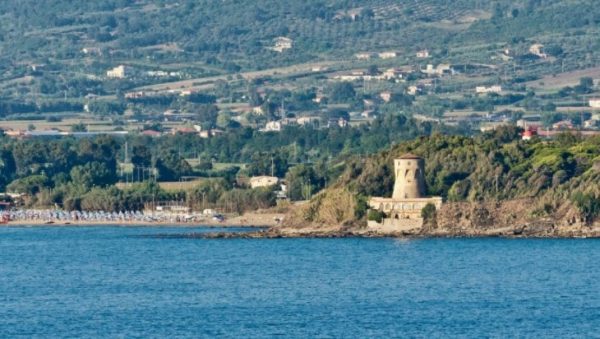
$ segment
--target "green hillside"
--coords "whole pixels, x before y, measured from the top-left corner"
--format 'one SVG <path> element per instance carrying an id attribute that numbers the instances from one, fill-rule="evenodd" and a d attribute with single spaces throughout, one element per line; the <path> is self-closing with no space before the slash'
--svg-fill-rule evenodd
<path id="1" fill-rule="evenodd" d="M 62 0 L 36 1 L 7 0 L 0 4 L 3 22 L 0 31 L 3 63 L 5 67 L 31 62 L 56 62 L 75 71 L 80 67 L 95 67 L 95 62 L 106 63 L 136 59 L 148 64 L 194 62 L 205 65 L 207 73 L 214 68 L 225 71 L 270 67 L 283 64 L 320 59 L 347 58 L 360 51 L 393 49 L 403 51 L 415 51 L 421 48 L 432 48 L 444 53 L 460 50 L 475 49 L 483 53 L 485 49 L 523 39 L 546 41 L 564 41 L 569 44 L 569 53 L 581 53 L 594 48 L 597 43 L 596 34 L 600 11 L 594 2 L 589 0 L 538 0 L 485 2 L 473 0 L 445 1 L 441 0 L 405 1 L 379 0 L 355 1 L 328 0 L 284 1 L 265 0 L 261 1 L 217 1 L 107 0 L 76 2 Z M 278 35 L 294 39 L 294 49 L 280 54 L 264 50 Z M 82 48 L 98 48 L 91 57 L 83 57 Z"/>
<path id="2" fill-rule="evenodd" d="M 520 141 L 517 131 L 513 129 L 501 129 L 495 132 L 472 138 L 468 137 L 435 135 L 399 145 L 390 150 L 381 152 L 366 159 L 356 159 L 348 163 L 345 171 L 336 183 L 316 197 L 296 215 L 292 223 L 313 223 L 330 225 L 353 224 L 366 218 L 366 202 L 370 196 L 391 196 L 394 182 L 393 173 L 393 159 L 409 152 L 423 157 L 426 162 L 425 178 L 429 195 L 443 197 L 448 202 L 472 202 L 477 203 L 498 202 L 519 199 L 533 199 L 534 203 L 526 208 L 531 215 L 551 217 L 565 204 L 575 206 L 584 219 L 591 220 L 600 216 L 600 138 L 579 139 L 575 136 L 566 134 L 553 141 L 534 140 L 529 142 Z"/>

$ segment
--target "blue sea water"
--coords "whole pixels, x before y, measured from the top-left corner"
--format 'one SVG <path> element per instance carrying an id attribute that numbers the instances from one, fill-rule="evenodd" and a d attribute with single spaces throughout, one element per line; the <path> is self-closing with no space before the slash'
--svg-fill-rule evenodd
<path id="1" fill-rule="evenodd" d="M 0 228 L 0 337 L 213 337 L 253 338 L 258 337 L 325 337 L 350 338 L 381 337 L 600 337 L 600 240 L 429 239 L 425 240 L 365 239 L 167 239 L 138 237 L 162 233 L 207 232 L 203 229 L 95 227 L 84 228 Z"/>

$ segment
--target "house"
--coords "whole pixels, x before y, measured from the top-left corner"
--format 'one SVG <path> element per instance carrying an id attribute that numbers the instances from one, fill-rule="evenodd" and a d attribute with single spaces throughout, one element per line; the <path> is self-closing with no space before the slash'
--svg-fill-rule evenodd
<path id="1" fill-rule="evenodd" d="M 4 135 L 14 138 L 21 138 L 25 136 L 25 132 L 27 131 L 19 130 L 4 130 Z"/>
<path id="2" fill-rule="evenodd" d="M 316 103 L 320 103 L 319 104 L 323 102 L 327 97 L 323 94 L 322 93 L 318 93 L 312 101 Z"/>
<path id="3" fill-rule="evenodd" d="M 348 120 L 345 119 L 341 117 L 339 118 L 333 118 L 329 119 L 327 124 L 327 128 L 337 127 L 344 128 L 348 126 L 349 124 Z"/>
<path id="4" fill-rule="evenodd" d="M 600 108 L 600 99 L 590 99 L 589 102 L 589 106 L 593 108 Z"/>
<path id="5" fill-rule="evenodd" d="M 217 129 L 212 129 L 210 130 L 203 130 L 198 133 L 199 136 L 206 139 L 212 137 L 220 136 L 220 135 L 224 134 L 224 131 Z"/>
<path id="6" fill-rule="evenodd" d="M 544 125 L 543 124 L 539 116 L 536 116 L 532 117 L 524 117 L 521 119 L 517 120 L 516 125 L 518 127 L 525 129 L 525 130 L 530 129 L 536 129 L 540 128 Z"/>
<path id="7" fill-rule="evenodd" d="M 574 126 L 570 120 L 564 120 L 553 124 L 552 127 L 554 130 L 558 130 L 573 129 Z"/>
<path id="8" fill-rule="evenodd" d="M 191 127 L 183 127 L 173 130 L 174 133 L 172 134 L 195 134 L 198 132 L 195 128 Z"/>
<path id="9" fill-rule="evenodd" d="M 157 131 L 151 130 L 145 130 L 141 132 L 142 135 L 152 137 L 159 137 L 163 134 L 162 133 Z"/>
<path id="10" fill-rule="evenodd" d="M 297 118 L 296 123 L 299 125 L 305 126 L 308 125 L 314 125 L 319 123 L 320 122 L 320 118 L 316 116 L 304 116 L 306 117 L 301 117 Z"/>
<path id="11" fill-rule="evenodd" d="M 256 106 L 251 108 L 251 113 L 257 115 L 264 115 L 265 113 L 265 112 L 262 106 Z"/>
<path id="12" fill-rule="evenodd" d="M 280 132 L 282 129 L 283 125 L 281 121 L 269 121 L 271 122 L 267 122 L 265 126 L 261 131 L 266 132 Z"/>
<path id="13" fill-rule="evenodd" d="M 168 72 L 160 70 L 156 71 L 150 71 L 146 72 L 146 75 L 150 77 L 180 77 L 182 76 L 181 72 Z"/>
<path id="14" fill-rule="evenodd" d="M 401 79 L 403 78 L 403 74 L 401 70 L 397 68 L 390 68 L 383 72 L 382 76 L 380 77 L 384 80 L 388 80 Z"/>
<path id="15" fill-rule="evenodd" d="M 254 176 L 256 177 L 251 177 L 249 181 L 250 187 L 253 189 L 263 187 L 268 187 L 276 185 L 279 183 L 279 178 L 272 176 Z"/>
<path id="16" fill-rule="evenodd" d="M 452 69 L 451 65 L 447 64 L 439 64 L 439 65 L 435 67 L 431 64 L 428 64 L 424 70 L 420 71 L 424 73 L 431 76 L 435 75 L 440 76 L 448 74 L 454 74 L 454 69 Z"/>
<path id="17" fill-rule="evenodd" d="M 373 56 L 372 53 L 357 53 L 356 55 L 355 53 L 355 58 L 359 60 L 369 60 Z"/>
<path id="18" fill-rule="evenodd" d="M 107 77 L 113 79 L 122 79 L 126 78 L 131 75 L 132 71 L 130 67 L 122 65 L 120 65 L 108 71 L 107 70 L 106 75 Z"/>
<path id="19" fill-rule="evenodd" d="M 495 85 L 493 86 L 488 87 L 484 86 L 477 86 L 475 90 L 477 94 L 495 93 L 498 94 L 502 92 L 502 87 L 498 85 Z"/>
<path id="20" fill-rule="evenodd" d="M 599 122 L 598 120 L 590 119 L 585 121 L 584 122 L 584 128 L 589 129 L 593 129 L 598 127 L 599 126 Z"/>
<path id="21" fill-rule="evenodd" d="M 408 87 L 407 92 L 409 95 L 413 95 L 413 96 L 417 95 L 423 91 L 423 86 L 421 85 L 412 85 Z"/>
<path id="22" fill-rule="evenodd" d="M 82 49 L 81 52 L 86 55 L 98 55 L 98 56 L 102 55 L 102 52 L 100 48 L 96 47 L 86 47 Z"/>
<path id="23" fill-rule="evenodd" d="M 416 53 L 416 57 L 422 59 L 431 57 L 430 56 L 429 51 L 426 49 L 424 50 L 419 51 Z"/>
<path id="24" fill-rule="evenodd" d="M 281 53 L 286 50 L 291 49 L 293 46 L 293 40 L 289 38 L 285 37 L 278 37 L 273 40 L 273 46 L 268 49 Z"/>
<path id="25" fill-rule="evenodd" d="M 371 109 L 370 110 L 366 110 L 361 113 L 360 116 L 365 119 L 371 119 L 375 117 L 375 110 Z"/>
<path id="26" fill-rule="evenodd" d="M 397 52 L 393 52 L 387 51 L 389 52 L 382 52 L 378 54 L 379 58 L 384 59 L 389 59 L 396 58 L 398 54 Z"/>
<path id="27" fill-rule="evenodd" d="M 362 80 L 367 80 L 364 75 L 356 75 L 352 74 L 348 75 L 346 74 L 344 75 L 338 75 L 333 78 L 336 80 L 350 82 Z"/>
<path id="28" fill-rule="evenodd" d="M 37 72 L 42 70 L 47 66 L 44 64 L 31 64 L 29 65 L 30 69 L 34 72 Z"/>
<path id="29" fill-rule="evenodd" d="M 547 58 L 547 54 L 543 52 L 544 46 L 545 45 L 537 43 L 530 46 L 529 51 L 532 54 L 544 59 Z"/>
<path id="30" fill-rule="evenodd" d="M 383 91 L 385 92 L 381 92 L 380 95 L 379 95 L 382 100 L 387 103 L 391 101 L 393 93 L 389 91 Z"/>
<path id="31" fill-rule="evenodd" d="M 526 129 L 522 134 L 522 140 L 527 141 L 531 140 L 533 137 L 537 135 L 537 130 L 535 129 Z"/>
<path id="32" fill-rule="evenodd" d="M 146 96 L 146 92 L 142 91 L 138 91 L 134 92 L 129 92 L 124 95 L 125 98 L 128 99 L 138 99 L 143 98 Z"/>
<path id="33" fill-rule="evenodd" d="M 192 90 L 182 90 L 179 92 L 179 96 L 182 97 L 184 97 L 189 96 L 196 93 L 198 91 Z"/>

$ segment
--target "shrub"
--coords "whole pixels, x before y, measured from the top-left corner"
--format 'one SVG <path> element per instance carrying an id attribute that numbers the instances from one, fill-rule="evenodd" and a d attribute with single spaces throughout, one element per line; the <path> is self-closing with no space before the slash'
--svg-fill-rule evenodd
<path id="1" fill-rule="evenodd" d="M 587 193 L 577 192 L 573 195 L 572 200 L 575 205 L 579 210 L 583 219 L 584 219 L 586 223 L 591 223 L 596 218 L 600 215 L 600 197 L 592 193 Z"/>
<path id="2" fill-rule="evenodd" d="M 421 214 L 422 218 L 426 221 L 427 221 L 431 220 L 435 218 L 437 213 L 436 212 L 436 206 L 434 205 L 435 204 L 429 203 L 422 209 Z"/>
<path id="3" fill-rule="evenodd" d="M 375 221 L 379 223 L 381 223 L 385 217 L 385 216 L 384 212 L 377 210 L 369 210 L 368 215 L 367 217 L 369 221 Z"/>

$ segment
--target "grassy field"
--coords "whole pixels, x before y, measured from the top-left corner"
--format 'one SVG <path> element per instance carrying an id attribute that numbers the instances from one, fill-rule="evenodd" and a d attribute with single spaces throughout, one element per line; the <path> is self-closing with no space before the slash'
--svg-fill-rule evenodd
<path id="1" fill-rule="evenodd" d="M 212 179 L 208 178 L 201 178 L 190 181 L 174 182 L 157 182 L 160 188 L 170 192 L 181 191 L 186 191 L 192 189 L 197 186 L 201 183 Z M 129 184 L 121 182 L 115 185 L 120 189 L 124 189 L 133 185 L 130 182 Z"/>
<path id="2" fill-rule="evenodd" d="M 566 86 L 574 86 L 579 84 L 579 80 L 583 77 L 591 77 L 596 79 L 600 78 L 600 67 L 595 67 L 586 69 L 569 72 L 561 73 L 554 75 L 549 75 L 542 78 L 538 80 L 527 82 L 526 86 L 536 89 L 547 90 L 556 90 L 562 88 Z"/>
<path id="3" fill-rule="evenodd" d="M 216 76 L 164 83 L 141 87 L 136 90 L 159 91 L 163 91 L 183 89 L 204 90 L 213 88 L 216 81 L 222 80 L 225 81 L 232 75 L 219 75 L 221 76 Z M 313 68 L 324 67 L 328 67 L 339 64 L 339 62 L 331 61 L 324 61 L 322 62 L 316 62 L 301 64 L 285 67 L 274 68 L 258 71 L 245 72 L 238 74 L 247 79 L 254 79 L 260 77 L 282 75 L 289 76 L 311 72 L 312 72 Z"/>

